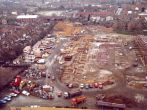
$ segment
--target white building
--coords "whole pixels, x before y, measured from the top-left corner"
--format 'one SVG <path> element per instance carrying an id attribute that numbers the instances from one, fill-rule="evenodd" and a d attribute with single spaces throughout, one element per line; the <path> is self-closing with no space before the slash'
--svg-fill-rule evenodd
<path id="1" fill-rule="evenodd" d="M 38 15 L 19 15 L 15 18 L 20 19 L 34 19 L 38 18 Z"/>
<path id="2" fill-rule="evenodd" d="M 106 21 L 112 21 L 113 19 L 113 17 L 111 16 L 107 16 L 106 19 Z"/>

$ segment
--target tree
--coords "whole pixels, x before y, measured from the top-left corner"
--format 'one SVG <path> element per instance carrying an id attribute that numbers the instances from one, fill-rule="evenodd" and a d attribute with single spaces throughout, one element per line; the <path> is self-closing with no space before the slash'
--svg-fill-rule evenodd
<path id="1" fill-rule="evenodd" d="M 117 30 L 119 26 L 118 22 L 114 22 L 112 28 L 114 29 L 112 30 Z"/>
<path id="2" fill-rule="evenodd" d="M 135 30 L 135 21 L 130 21 L 128 24 L 128 31 L 132 31 Z"/>
<path id="3" fill-rule="evenodd" d="M 139 21 L 136 25 L 136 30 L 138 31 L 142 31 L 143 29 L 143 24 L 140 22 Z"/>

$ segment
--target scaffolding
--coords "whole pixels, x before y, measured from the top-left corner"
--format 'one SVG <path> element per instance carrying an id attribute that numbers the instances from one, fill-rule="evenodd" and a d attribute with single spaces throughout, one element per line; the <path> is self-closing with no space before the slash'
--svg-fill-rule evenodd
<path id="1" fill-rule="evenodd" d="M 142 37 L 138 36 L 134 39 L 134 43 L 133 41 L 136 51 L 137 49 L 137 55 L 136 53 L 137 57 L 139 57 L 143 65 L 146 66 L 147 64 L 147 51 L 146 53 L 147 49 L 147 45 L 143 39 Z"/>

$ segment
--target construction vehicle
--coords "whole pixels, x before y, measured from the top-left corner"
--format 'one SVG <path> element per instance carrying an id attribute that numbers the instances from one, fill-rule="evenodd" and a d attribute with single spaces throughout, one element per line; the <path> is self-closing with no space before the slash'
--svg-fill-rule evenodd
<path id="1" fill-rule="evenodd" d="M 72 106 L 75 107 L 79 104 L 85 102 L 86 101 L 86 97 L 84 96 L 81 96 L 73 98 L 72 97 L 71 102 Z"/>
<path id="2" fill-rule="evenodd" d="M 74 91 L 64 92 L 64 98 L 70 98 L 81 95 L 83 93 L 81 92 L 83 91 L 78 90 Z"/>
<path id="3" fill-rule="evenodd" d="M 19 75 L 17 75 L 14 81 L 9 84 L 14 87 L 19 87 L 21 82 L 21 76 Z"/>

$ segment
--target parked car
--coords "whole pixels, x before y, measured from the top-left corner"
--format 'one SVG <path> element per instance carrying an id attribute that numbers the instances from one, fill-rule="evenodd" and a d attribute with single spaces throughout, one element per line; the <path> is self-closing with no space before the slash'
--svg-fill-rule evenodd
<path id="1" fill-rule="evenodd" d="M 43 92 L 43 95 L 42 93 L 41 98 L 46 99 L 50 98 L 49 97 L 47 93 L 48 92 Z"/>
<path id="2" fill-rule="evenodd" d="M 137 67 L 138 66 L 138 62 L 134 62 L 133 65 L 133 67 Z"/>
<path id="3" fill-rule="evenodd" d="M 57 92 L 57 96 L 60 97 L 62 96 L 62 92 Z"/>
<path id="4" fill-rule="evenodd" d="M 85 89 L 89 89 L 89 84 L 85 84 Z"/>
<path id="5" fill-rule="evenodd" d="M 40 86 L 35 82 L 29 81 L 28 85 L 27 86 L 28 90 L 31 91 L 36 87 Z"/>
<path id="6" fill-rule="evenodd" d="M 80 88 L 83 89 L 84 88 L 84 84 L 80 84 Z"/>
<path id="7" fill-rule="evenodd" d="M 50 74 L 45 74 L 47 73 L 44 71 L 42 73 L 41 71 L 41 75 L 42 77 L 46 77 L 46 75 L 48 75 L 48 78 L 50 78 Z"/>
<path id="8" fill-rule="evenodd" d="M 98 83 L 94 83 L 94 87 L 97 88 L 99 87 Z"/>
<path id="9" fill-rule="evenodd" d="M 24 88 L 26 85 L 27 87 L 27 80 L 23 80 L 21 81 L 19 86 L 20 90 Z"/>
<path id="10" fill-rule="evenodd" d="M 99 89 L 103 89 L 103 84 L 101 83 L 98 84 Z"/>
<path id="11" fill-rule="evenodd" d="M 93 84 L 89 84 L 89 88 L 93 88 L 94 87 Z"/>
<path id="12" fill-rule="evenodd" d="M 45 59 L 40 59 L 36 62 L 39 64 L 45 64 Z"/>
<path id="13" fill-rule="evenodd" d="M 53 94 L 49 94 L 48 98 L 50 99 L 54 99 L 54 95 Z"/>
<path id="14" fill-rule="evenodd" d="M 12 93 L 8 94 L 12 97 L 15 97 L 19 94 Z"/>
<path id="15" fill-rule="evenodd" d="M 20 91 L 16 90 L 12 90 L 12 93 L 19 94 L 20 94 Z"/>
<path id="16" fill-rule="evenodd" d="M 55 76 L 52 76 L 51 79 L 53 81 L 55 81 Z"/>
<path id="17" fill-rule="evenodd" d="M 52 86 L 50 86 L 49 91 L 52 92 L 54 91 L 54 87 Z"/>
<path id="18" fill-rule="evenodd" d="M 6 104 L 8 102 L 2 99 L 1 101 L 0 99 L 0 105 Z"/>
<path id="19" fill-rule="evenodd" d="M 24 90 L 22 92 L 23 95 L 29 96 L 30 94 L 28 91 Z"/>
<path id="20" fill-rule="evenodd" d="M 70 83 L 68 86 L 68 88 L 73 88 L 73 84 Z"/>
<path id="21" fill-rule="evenodd" d="M 3 100 L 7 101 L 11 101 L 11 97 L 6 96 L 6 97 L 3 98 Z"/>
<path id="22" fill-rule="evenodd" d="M 7 95 L 5 96 L 11 98 L 13 96 Z"/>

